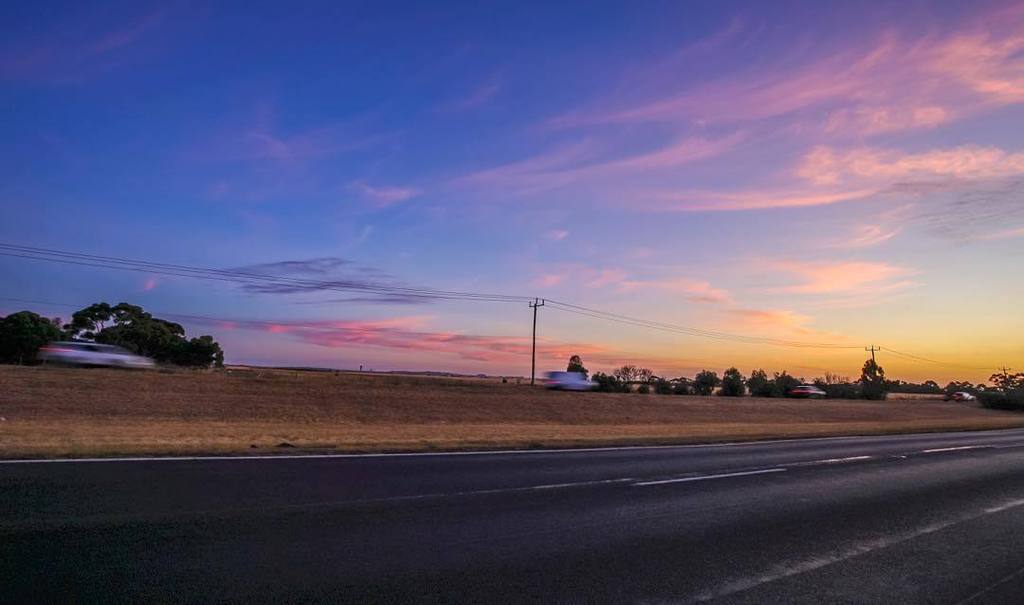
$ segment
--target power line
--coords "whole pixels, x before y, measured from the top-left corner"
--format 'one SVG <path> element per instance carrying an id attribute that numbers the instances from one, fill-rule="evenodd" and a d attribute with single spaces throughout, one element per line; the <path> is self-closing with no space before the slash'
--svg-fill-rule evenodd
<path id="1" fill-rule="evenodd" d="M 886 347 L 880 347 L 879 349 L 909 360 L 941 366 L 955 368 L 974 370 L 983 370 L 988 371 L 997 370 L 999 368 L 966 365 L 943 361 L 915 355 L 899 351 Z"/>

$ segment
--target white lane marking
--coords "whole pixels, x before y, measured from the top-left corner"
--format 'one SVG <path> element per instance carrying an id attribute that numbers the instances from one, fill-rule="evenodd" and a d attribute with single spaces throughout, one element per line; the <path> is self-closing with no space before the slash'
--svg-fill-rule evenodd
<path id="1" fill-rule="evenodd" d="M 1024 505 L 1024 499 L 1018 499 L 1020 500 L 1015 500 L 993 507 L 985 509 L 985 513 L 994 513 L 1003 511 L 1011 508 L 1018 507 Z"/>
<path id="2" fill-rule="evenodd" d="M 796 467 L 808 467 L 816 465 L 829 465 L 842 464 L 848 462 L 856 462 L 862 460 L 870 460 L 874 458 L 873 456 L 849 456 L 845 458 L 827 458 L 823 460 L 813 460 L 808 462 L 788 463 L 785 466 Z"/>
<path id="3" fill-rule="evenodd" d="M 1022 568 L 989 585 L 981 590 L 958 602 L 956 605 L 963 605 L 977 600 L 981 597 L 991 592 L 991 591 L 1023 574 L 1024 574 L 1024 568 Z"/>
<path id="4" fill-rule="evenodd" d="M 985 448 L 991 446 L 977 445 L 967 445 L 969 446 L 950 447 L 929 449 L 921 451 L 921 453 L 933 453 L 955 451 L 976 449 Z"/>
<path id="5" fill-rule="evenodd" d="M 989 514 L 1024 506 L 1024 499 L 1012 501 L 974 513 L 965 514 L 950 520 L 931 524 L 918 529 L 893 536 L 858 542 L 838 554 L 812 558 L 800 561 L 783 562 L 773 566 L 764 574 L 735 580 L 724 584 L 716 589 L 699 594 L 690 599 L 690 602 L 704 602 L 738 593 L 766 583 L 812 571 L 865 554 L 892 546 L 929 534 L 937 532 L 961 523 L 977 519 Z"/>
<path id="6" fill-rule="evenodd" d="M 633 484 L 635 486 L 646 486 L 707 480 L 770 473 L 787 471 L 787 468 L 772 468 L 766 469 L 750 471 L 705 475 L 678 478 L 661 480 L 638 482 Z"/>

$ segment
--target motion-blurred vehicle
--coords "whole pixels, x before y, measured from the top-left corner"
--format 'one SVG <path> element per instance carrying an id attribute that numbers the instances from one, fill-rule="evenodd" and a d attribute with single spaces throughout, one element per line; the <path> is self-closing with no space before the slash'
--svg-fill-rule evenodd
<path id="1" fill-rule="evenodd" d="M 79 366 L 137 368 L 154 368 L 154 362 L 149 358 L 137 355 L 121 347 L 98 343 L 69 341 L 67 342 L 54 342 L 42 347 L 40 351 L 39 357 L 49 363 Z"/>
<path id="2" fill-rule="evenodd" d="M 813 385 L 801 385 L 791 389 L 786 393 L 787 397 L 798 398 L 821 399 L 827 396 L 826 392 L 819 388 Z"/>
<path id="3" fill-rule="evenodd" d="M 955 392 L 951 394 L 946 395 L 945 400 L 950 401 L 972 401 L 976 399 L 975 395 L 963 391 Z"/>
<path id="4" fill-rule="evenodd" d="M 554 371 L 556 372 L 547 372 L 544 384 L 548 389 L 559 390 L 585 391 L 590 390 L 594 387 L 594 383 L 588 380 L 585 374 L 578 372 Z"/>

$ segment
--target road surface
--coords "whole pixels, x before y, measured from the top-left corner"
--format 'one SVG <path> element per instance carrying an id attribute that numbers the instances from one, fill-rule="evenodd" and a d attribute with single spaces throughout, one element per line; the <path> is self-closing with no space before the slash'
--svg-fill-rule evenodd
<path id="1" fill-rule="evenodd" d="M 63 601 L 260 602 L 523 602 L 762 603 L 766 602 L 1019 603 L 1024 595 L 1024 430 L 801 440 L 713 446 L 630 448 L 483 454 L 37 462 L 0 461 L 0 601 L 21 603 Z"/>

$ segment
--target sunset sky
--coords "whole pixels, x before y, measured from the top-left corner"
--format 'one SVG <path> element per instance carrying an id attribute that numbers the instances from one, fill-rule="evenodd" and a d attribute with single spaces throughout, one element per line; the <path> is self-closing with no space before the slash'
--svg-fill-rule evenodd
<path id="1" fill-rule="evenodd" d="M 856 377 L 870 343 L 931 361 L 878 353 L 890 378 L 983 381 L 999 365 L 1024 370 L 1024 8 L 1021 2 L 857 2 L 322 3 L 245 3 L 243 12 L 219 3 L 7 3 L 0 11 L 5 34 L 0 41 L 0 242 L 76 252 L 351 283 L 535 296 L 648 320 L 726 333 L 851 348 L 790 347 L 705 338 L 607 321 L 547 306 L 539 311 L 539 370 L 562 369 L 569 354 L 579 353 L 592 371 L 635 362 L 666 376 L 691 375 L 700 369 L 783 370 L 811 379 L 828 371 Z M 25 308 L 67 318 L 74 307 L 102 300 L 132 302 L 156 313 L 206 317 L 180 320 L 190 332 L 214 334 L 232 363 L 529 374 L 531 311 L 525 303 L 430 301 L 333 291 L 282 292 L 193 279 L 0 257 L 0 315 Z"/>

